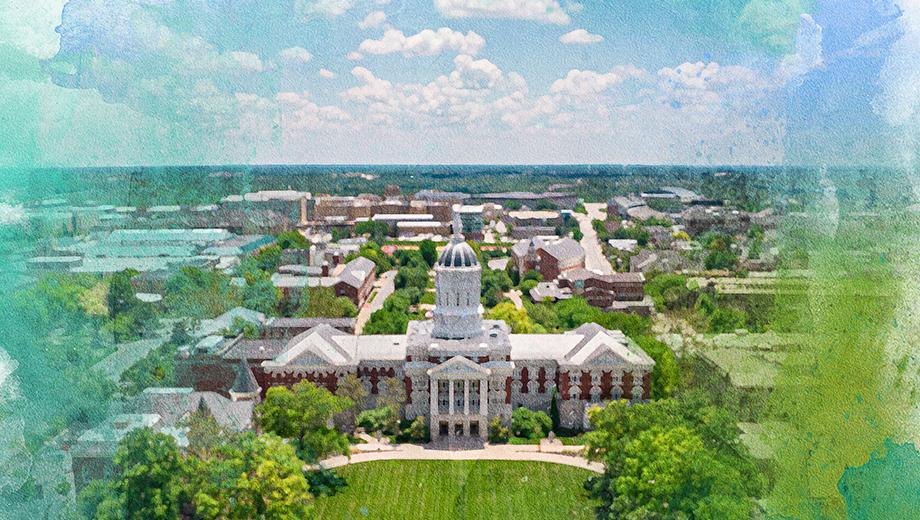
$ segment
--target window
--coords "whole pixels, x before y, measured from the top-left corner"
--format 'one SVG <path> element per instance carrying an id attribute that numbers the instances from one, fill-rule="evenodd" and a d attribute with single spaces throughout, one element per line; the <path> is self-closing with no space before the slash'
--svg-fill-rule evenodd
<path id="1" fill-rule="evenodd" d="M 448 413 L 449 409 L 449 381 L 440 380 L 438 383 L 438 412 L 442 414 Z"/>
<path id="2" fill-rule="evenodd" d="M 469 405 L 471 413 L 481 413 L 480 408 L 480 382 L 475 380 L 470 382 L 469 394 Z"/>
<path id="3" fill-rule="evenodd" d="M 464 407 L 464 384 L 463 380 L 453 381 L 454 387 L 454 409 L 455 413 L 463 413 Z"/>

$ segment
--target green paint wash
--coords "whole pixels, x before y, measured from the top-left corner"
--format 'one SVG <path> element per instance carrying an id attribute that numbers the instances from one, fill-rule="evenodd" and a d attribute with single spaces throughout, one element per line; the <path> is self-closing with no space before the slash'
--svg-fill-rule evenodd
<path id="1" fill-rule="evenodd" d="M 829 206 L 819 206 L 808 221 L 783 230 L 783 245 L 804 251 L 811 275 L 804 295 L 777 298 L 777 315 L 783 317 L 782 327 L 808 333 L 809 341 L 792 352 L 778 373 L 769 403 L 769 415 L 789 426 L 770 439 L 774 454 L 772 468 L 774 487 L 766 502 L 769 518 L 846 519 L 851 498 L 840 495 L 837 484 L 847 468 L 863 465 L 886 440 L 903 438 L 907 429 L 905 422 L 912 406 L 913 383 L 911 371 L 895 362 L 906 348 L 907 330 L 897 325 L 909 305 L 911 289 L 905 285 L 903 273 L 910 268 L 917 235 L 916 219 L 906 212 L 884 208 L 870 212 L 847 198 L 860 192 L 838 180 L 839 202 L 832 203 L 839 218 L 827 220 Z"/>
<path id="2" fill-rule="evenodd" d="M 920 454 L 912 443 L 897 444 L 886 438 L 883 449 L 873 452 L 868 461 L 862 466 L 846 468 L 838 484 L 838 489 L 846 504 L 847 518 L 852 520 L 905 519 L 916 517 L 920 508 Z"/>

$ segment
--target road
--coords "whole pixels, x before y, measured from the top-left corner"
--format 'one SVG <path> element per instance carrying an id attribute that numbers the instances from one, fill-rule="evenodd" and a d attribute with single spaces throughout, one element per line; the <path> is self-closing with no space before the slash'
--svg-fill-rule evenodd
<path id="1" fill-rule="evenodd" d="M 382 308 L 383 304 L 387 297 L 393 293 L 395 288 L 394 284 L 395 282 L 396 270 L 391 270 L 384 273 L 375 281 L 376 293 L 372 301 L 367 302 L 360 310 L 357 317 L 355 327 L 356 334 L 361 334 L 363 327 L 369 319 L 372 313 Z"/>
<path id="2" fill-rule="evenodd" d="M 596 219 L 605 220 L 607 215 L 605 211 L 606 205 L 603 203 L 586 203 L 584 204 L 588 214 L 574 213 L 583 236 L 580 242 L 585 251 L 586 258 L 585 260 L 587 269 L 605 274 L 613 274 L 614 270 L 608 260 L 603 253 L 600 243 L 592 226 L 592 220 Z"/>

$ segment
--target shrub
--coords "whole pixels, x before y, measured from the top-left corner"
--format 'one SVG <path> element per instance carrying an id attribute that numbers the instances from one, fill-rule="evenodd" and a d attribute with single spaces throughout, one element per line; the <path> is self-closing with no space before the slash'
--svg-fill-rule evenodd
<path id="1" fill-rule="evenodd" d="M 500 417 L 496 416 L 489 422 L 489 441 L 493 443 L 507 443 L 511 436 L 511 431 L 503 425 Z"/>
<path id="2" fill-rule="evenodd" d="M 720 307 L 713 312 L 709 319 L 709 331 L 715 333 L 728 333 L 733 332 L 737 329 L 746 327 L 748 318 L 744 311 L 730 307 Z"/>
<path id="3" fill-rule="evenodd" d="M 529 279 L 525 279 L 520 284 L 520 290 L 525 293 L 529 293 L 529 291 L 535 288 L 538 284 L 537 280 Z"/>
<path id="4" fill-rule="evenodd" d="M 392 418 L 393 411 L 388 407 L 384 406 L 373 409 L 363 411 L 357 416 L 356 423 L 359 427 L 363 427 L 368 432 L 373 433 L 378 431 L 388 435 L 397 434 L 392 428 L 393 423 Z"/>
<path id="5" fill-rule="evenodd" d="M 417 416 L 404 431 L 404 435 L 412 442 L 427 442 L 429 439 L 429 433 L 427 423 L 424 416 Z"/>
<path id="6" fill-rule="evenodd" d="M 523 407 L 518 407 L 512 414 L 512 430 L 515 436 L 536 439 L 544 437 L 552 428 L 553 424 L 551 418 L 545 413 L 541 411 L 533 411 Z"/>

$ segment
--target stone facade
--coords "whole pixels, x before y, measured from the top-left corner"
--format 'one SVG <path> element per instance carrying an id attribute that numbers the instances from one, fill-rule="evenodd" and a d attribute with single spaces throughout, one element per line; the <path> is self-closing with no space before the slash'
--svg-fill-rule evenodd
<path id="1" fill-rule="evenodd" d="M 353 373 L 365 383 L 372 407 L 387 380 L 401 381 L 408 399 L 403 414 L 410 419 L 422 416 L 428 419 L 432 437 L 487 437 L 489 421 L 496 416 L 508 425 L 513 408 L 521 406 L 549 412 L 552 394 L 556 391 L 562 425 L 573 429 L 585 426 L 585 411 L 591 406 L 612 399 L 646 400 L 650 398 L 650 375 L 655 362 L 622 332 L 609 330 L 592 323 L 562 334 L 512 334 L 504 321 L 483 319 L 480 303 L 481 269 L 473 250 L 456 234 L 435 265 L 436 306 L 431 320 L 409 322 L 406 335 L 351 335 L 323 323 L 288 340 L 237 340 L 206 355 L 219 360 L 226 378 L 241 358 L 247 359 L 262 392 L 275 385 L 291 386 L 304 378 L 335 392 L 343 378 Z M 187 356 L 186 363 L 201 356 Z M 196 370 L 209 363 L 199 361 Z"/>

